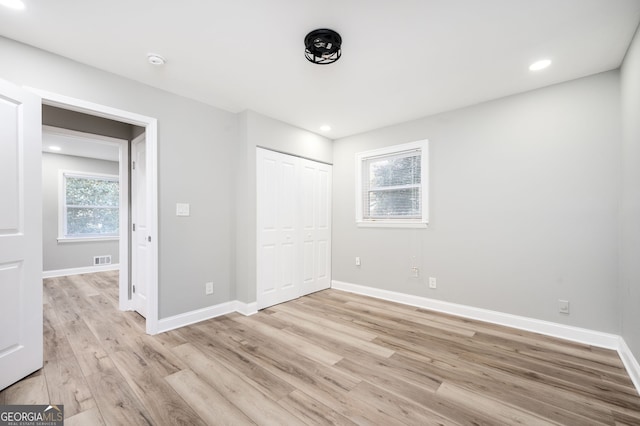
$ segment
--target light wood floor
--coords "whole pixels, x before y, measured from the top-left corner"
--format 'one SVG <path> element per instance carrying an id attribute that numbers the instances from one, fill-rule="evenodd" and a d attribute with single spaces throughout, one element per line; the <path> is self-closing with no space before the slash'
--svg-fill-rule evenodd
<path id="1" fill-rule="evenodd" d="M 413 425 L 498 424 L 640 425 L 640 399 L 615 352 L 332 290 L 322 292 L 267 309 L 251 317 L 232 314 L 156 336 L 144 335 L 144 320 L 135 313 L 117 311 L 117 273 L 102 273 L 45 280 L 44 315 L 45 366 L 42 370 L 0 392 L 0 404 L 64 404 L 66 425 L 239 425 L 246 424 L 275 425 L 322 424 Z"/>

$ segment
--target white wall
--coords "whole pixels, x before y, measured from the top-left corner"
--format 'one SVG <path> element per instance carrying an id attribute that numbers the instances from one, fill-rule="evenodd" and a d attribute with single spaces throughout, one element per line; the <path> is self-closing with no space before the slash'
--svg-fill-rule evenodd
<path id="1" fill-rule="evenodd" d="M 59 174 L 61 170 L 118 175 L 119 171 L 118 162 L 109 161 L 57 154 L 43 153 L 42 163 L 43 191 L 43 271 L 50 271 L 77 268 L 84 268 L 93 266 L 93 256 L 112 255 L 112 264 L 119 264 L 119 244 L 118 240 L 113 241 L 58 243 L 59 193 Z"/>
<path id="2" fill-rule="evenodd" d="M 621 218 L 620 237 L 621 235 L 620 289 L 622 324 L 622 336 L 634 354 L 636 359 L 640 359 L 640 31 L 638 31 L 626 55 L 621 71 L 622 117 L 623 122 L 622 182 Z"/>
<path id="3" fill-rule="evenodd" d="M 607 332 L 618 332 L 618 199 L 620 180 L 620 115 L 619 72 L 613 71 L 578 80 L 338 140 L 334 142 L 333 279 L 342 281 Z M 355 222 L 354 156 L 357 152 L 422 139 L 430 140 L 430 223 L 428 229 L 385 229 L 357 228 Z M 571 314 L 567 316 L 558 312 L 558 299 L 570 300 Z M 437 277 L 438 289 L 429 291 L 426 281 L 429 276 Z M 411 278 L 411 265 L 420 267 L 421 279 Z M 354 266 L 355 256 L 361 257 L 362 267 Z"/>
<path id="4" fill-rule="evenodd" d="M 236 198 L 235 203 L 236 255 L 235 266 L 236 296 L 238 300 L 249 303 L 256 301 L 256 247 L 257 243 L 256 222 L 256 147 L 262 147 L 330 164 L 332 160 L 332 143 L 329 139 L 264 116 L 252 111 L 245 111 L 239 115 L 240 141 L 236 149 L 237 161 L 236 166 Z"/>
<path id="5" fill-rule="evenodd" d="M 234 241 L 232 196 L 233 188 L 231 182 L 237 137 L 237 115 L 72 61 L 68 59 L 0 37 L 1 78 L 19 85 L 24 85 L 152 117 L 158 118 L 159 198 L 159 319 L 232 300 L 233 291 L 232 252 Z M 175 217 L 175 205 L 178 201 L 191 204 L 191 217 Z M 205 284 L 208 280 L 214 282 L 215 294 L 205 297 Z"/>

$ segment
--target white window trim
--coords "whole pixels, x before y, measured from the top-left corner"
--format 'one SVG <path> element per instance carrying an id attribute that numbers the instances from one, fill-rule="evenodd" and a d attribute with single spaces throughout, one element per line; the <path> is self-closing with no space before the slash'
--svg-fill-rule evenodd
<path id="1" fill-rule="evenodd" d="M 426 228 L 428 224 L 429 202 L 429 172 L 428 165 L 429 163 L 428 140 L 423 140 L 357 153 L 355 157 L 355 168 L 356 174 L 355 178 L 356 208 L 356 226 L 361 227 L 413 228 Z M 411 150 L 421 150 L 421 189 L 422 217 L 419 219 L 365 219 L 363 217 L 362 165 L 364 160 L 379 156 L 384 156 Z"/>
<path id="2" fill-rule="evenodd" d="M 119 240 L 119 235 L 101 235 L 93 234 L 81 236 L 72 236 L 66 235 L 66 193 L 65 176 L 89 178 L 106 178 L 115 180 L 119 182 L 119 175 L 105 174 L 98 173 L 67 170 L 59 170 L 58 187 L 58 243 L 74 243 L 81 242 L 104 241 L 115 241 Z"/>

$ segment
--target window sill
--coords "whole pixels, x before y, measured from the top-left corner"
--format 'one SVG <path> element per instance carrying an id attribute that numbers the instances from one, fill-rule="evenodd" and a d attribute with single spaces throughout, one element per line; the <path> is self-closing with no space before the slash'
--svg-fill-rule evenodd
<path id="1" fill-rule="evenodd" d="M 361 227 L 380 228 L 405 228 L 424 229 L 428 227 L 428 223 L 422 222 L 406 222 L 384 221 L 364 221 L 360 222 L 356 222 L 357 227 Z"/>
<path id="2" fill-rule="evenodd" d="M 62 244 L 71 243 L 94 242 L 116 241 L 120 240 L 118 236 L 110 236 L 108 237 L 79 237 L 75 238 L 71 237 L 63 237 L 57 238 L 57 242 Z"/>

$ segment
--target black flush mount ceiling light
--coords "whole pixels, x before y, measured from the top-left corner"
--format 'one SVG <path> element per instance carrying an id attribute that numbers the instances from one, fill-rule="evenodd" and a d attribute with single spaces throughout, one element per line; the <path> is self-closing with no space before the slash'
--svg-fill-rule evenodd
<path id="1" fill-rule="evenodd" d="M 341 56 L 341 48 L 342 40 L 340 35 L 335 31 L 328 29 L 317 29 L 307 34 L 304 41 L 305 43 L 305 57 L 311 62 L 317 64 L 330 64 L 338 60 Z"/>

